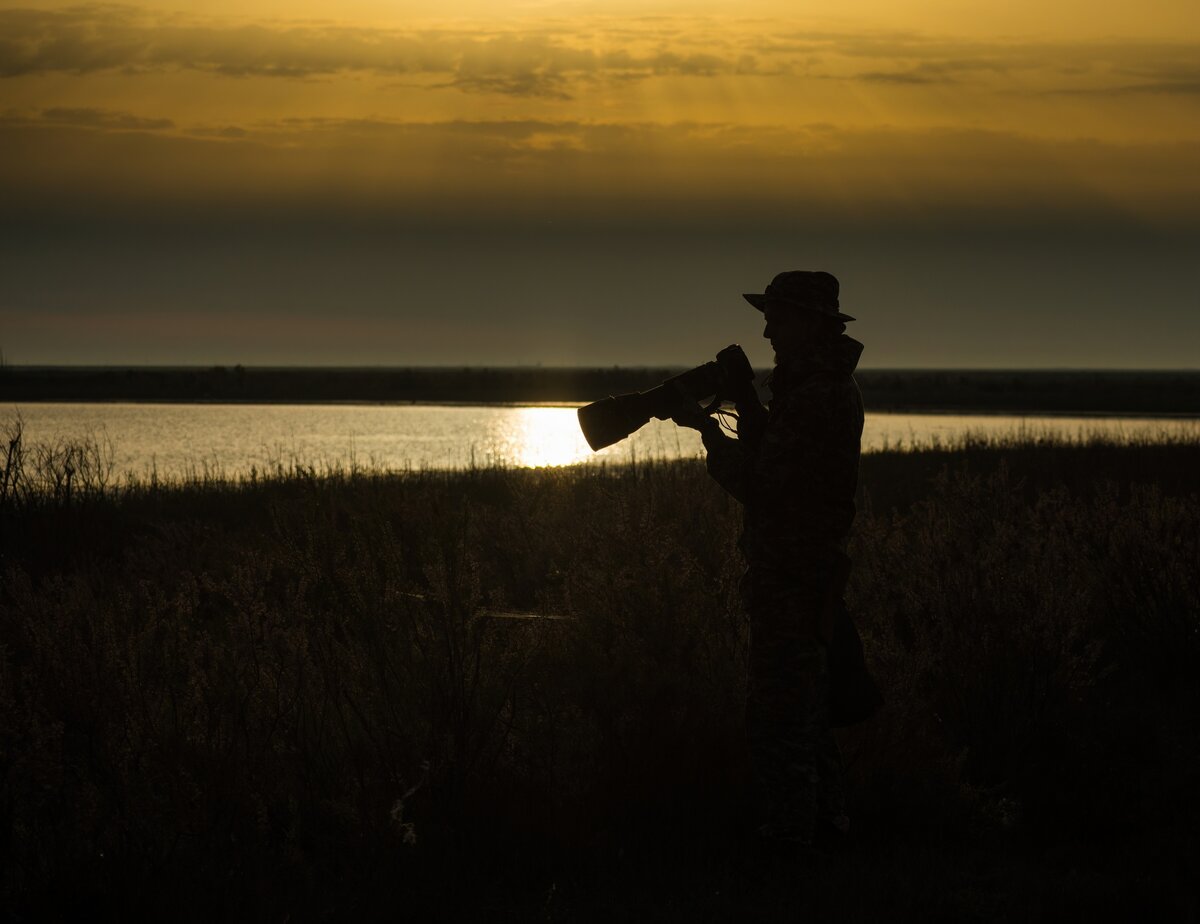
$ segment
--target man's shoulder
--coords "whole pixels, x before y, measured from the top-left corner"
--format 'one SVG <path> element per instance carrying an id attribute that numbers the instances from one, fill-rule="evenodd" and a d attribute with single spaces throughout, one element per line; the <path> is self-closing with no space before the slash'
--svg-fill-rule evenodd
<path id="1" fill-rule="evenodd" d="M 831 370 L 814 370 L 801 377 L 792 378 L 785 389 L 772 396 L 772 406 L 778 405 L 781 410 L 785 408 L 801 412 L 806 408 L 816 408 L 840 405 L 847 401 L 855 402 L 860 400 L 860 393 L 853 375 L 847 372 Z"/>
<path id="2" fill-rule="evenodd" d="M 816 395 L 857 391 L 857 385 L 852 373 L 839 370 L 820 369 L 812 372 L 797 384 L 796 391 L 802 393 Z"/>

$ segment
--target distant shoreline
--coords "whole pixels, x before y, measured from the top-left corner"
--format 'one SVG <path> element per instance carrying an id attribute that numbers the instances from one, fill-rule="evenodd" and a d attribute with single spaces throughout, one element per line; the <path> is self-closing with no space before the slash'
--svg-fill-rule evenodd
<path id="1" fill-rule="evenodd" d="M 513 407 L 517 408 L 534 407 L 576 409 L 589 402 L 553 401 L 480 401 L 418 400 L 375 401 L 348 399 L 307 400 L 201 399 L 55 399 L 32 399 L 9 403 L 10 407 L 29 405 L 87 404 L 100 406 L 109 405 L 288 406 L 401 407 Z M 1078 418 L 1148 420 L 1200 420 L 1200 412 L 1085 410 L 1040 410 L 1024 408 L 916 407 L 873 407 L 868 405 L 865 409 L 867 414 L 951 416 L 1020 417 L 1059 419 L 1064 418 Z"/>
<path id="2" fill-rule="evenodd" d="M 0 406 L 33 403 L 131 403 L 512 406 L 577 406 L 609 395 L 644 390 L 681 371 L 677 368 L 398 368 L 394 369 L 227 367 L 4 367 L 0 368 Z M 1200 371 L 864 370 L 855 373 L 869 411 L 895 413 L 1200 418 Z M 759 370 L 760 388 L 769 370 Z"/>

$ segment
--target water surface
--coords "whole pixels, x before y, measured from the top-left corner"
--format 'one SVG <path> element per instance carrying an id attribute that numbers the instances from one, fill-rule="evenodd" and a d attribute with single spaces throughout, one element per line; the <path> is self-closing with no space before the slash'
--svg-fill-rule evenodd
<path id="1" fill-rule="evenodd" d="M 110 449 L 116 473 L 145 477 L 153 471 L 165 479 L 206 471 L 235 476 L 297 462 L 318 467 L 358 465 L 388 468 L 444 468 L 499 464 L 522 467 L 566 465 L 591 460 L 626 462 L 634 459 L 696 457 L 703 453 L 697 433 L 655 420 L 626 441 L 593 454 L 578 429 L 575 406 L 319 405 L 92 403 L 32 403 L 9 408 L 0 423 L 21 416 L 27 441 L 40 443 L 94 436 Z M 1071 439 L 1098 432 L 1121 438 L 1184 434 L 1200 437 L 1196 421 L 1128 418 L 1044 417 L 878 413 L 867 416 L 863 440 L 864 451 L 950 442 L 967 433 L 982 435 L 1034 434 Z"/>

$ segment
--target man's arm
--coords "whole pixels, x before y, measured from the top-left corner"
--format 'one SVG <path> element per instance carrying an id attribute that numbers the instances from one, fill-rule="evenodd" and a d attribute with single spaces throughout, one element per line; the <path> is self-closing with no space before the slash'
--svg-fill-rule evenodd
<path id="1" fill-rule="evenodd" d="M 718 421 L 693 406 L 680 409 L 671 419 L 678 425 L 699 430 L 707 453 L 706 466 L 711 477 L 736 499 L 744 504 L 746 500 L 751 468 L 753 464 L 753 455 L 748 445 L 740 440 L 725 436 Z"/>
<path id="2" fill-rule="evenodd" d="M 738 501 L 746 504 L 750 474 L 753 464 L 753 455 L 741 440 L 728 437 L 722 432 L 718 422 L 710 417 L 707 425 L 700 432 L 707 453 L 706 464 L 710 476 Z"/>

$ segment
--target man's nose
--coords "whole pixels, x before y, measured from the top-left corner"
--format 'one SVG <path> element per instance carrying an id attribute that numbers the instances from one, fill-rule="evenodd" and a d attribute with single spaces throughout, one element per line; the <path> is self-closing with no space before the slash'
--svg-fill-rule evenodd
<path id="1" fill-rule="evenodd" d="M 766 324 L 764 328 L 762 335 L 763 339 L 771 339 L 772 333 L 772 329 L 770 324 Z"/>

